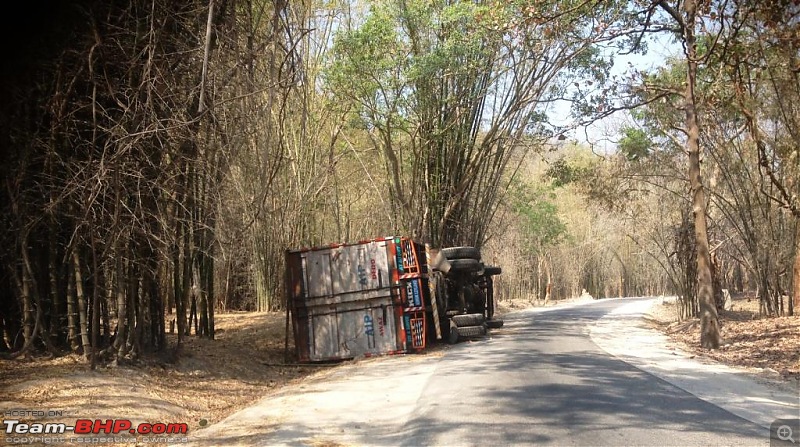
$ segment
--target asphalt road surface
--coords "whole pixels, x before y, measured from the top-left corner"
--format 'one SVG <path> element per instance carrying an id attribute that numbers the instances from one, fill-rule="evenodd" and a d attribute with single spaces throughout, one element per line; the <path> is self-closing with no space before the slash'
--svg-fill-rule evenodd
<path id="1" fill-rule="evenodd" d="M 486 446 L 527 445 L 582 446 L 716 446 L 729 445 L 770 446 L 769 430 L 726 411 L 606 353 L 591 341 L 589 330 L 600 317 L 629 300 L 612 300 L 544 311 L 524 311 L 508 316 L 504 328 L 493 331 L 491 338 L 457 344 L 440 355 L 389 357 L 348 365 L 300 387 L 288 389 L 209 428 L 190 434 L 194 445 L 220 445 Z"/>

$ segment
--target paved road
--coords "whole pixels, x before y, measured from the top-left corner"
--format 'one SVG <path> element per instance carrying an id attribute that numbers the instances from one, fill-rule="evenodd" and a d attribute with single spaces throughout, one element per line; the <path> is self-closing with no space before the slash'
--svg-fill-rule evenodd
<path id="1" fill-rule="evenodd" d="M 299 388 L 288 389 L 207 429 L 191 434 L 195 445 L 299 445 L 414 446 L 476 446 L 521 445 L 591 446 L 666 445 L 693 446 L 743 445 L 750 446 L 769 445 L 769 430 L 709 403 L 657 377 L 632 366 L 601 350 L 588 335 L 597 319 L 629 300 L 613 300 L 544 311 L 522 311 L 507 318 L 505 327 L 494 331 L 492 338 L 455 345 L 441 355 L 390 357 L 344 366 Z"/>

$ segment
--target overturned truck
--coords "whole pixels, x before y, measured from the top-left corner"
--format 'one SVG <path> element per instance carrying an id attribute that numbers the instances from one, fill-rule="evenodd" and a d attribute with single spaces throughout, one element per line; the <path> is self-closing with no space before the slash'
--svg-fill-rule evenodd
<path id="1" fill-rule="evenodd" d="M 435 251 L 407 237 L 386 237 L 356 243 L 290 250 L 286 252 L 286 277 L 287 309 L 290 313 L 297 357 L 299 362 L 315 362 L 348 359 L 358 357 L 422 351 L 434 339 L 456 344 L 460 339 L 485 336 L 488 329 L 502 327 L 502 320 L 495 318 L 493 277 L 501 273 L 500 267 L 484 265 L 479 250 L 473 247 L 450 247 Z"/>

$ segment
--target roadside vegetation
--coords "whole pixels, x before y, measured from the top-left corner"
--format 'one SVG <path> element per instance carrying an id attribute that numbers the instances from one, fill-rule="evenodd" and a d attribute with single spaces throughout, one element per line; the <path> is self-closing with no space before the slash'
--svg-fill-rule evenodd
<path id="1" fill-rule="evenodd" d="M 65 1 L 4 27 L 7 63 L 0 86 L 0 180 L 0 350 L 7 363 L 71 358 L 93 368 L 111 365 L 181 364 L 192 349 L 222 337 L 217 326 L 233 312 L 282 311 L 285 249 L 403 234 L 437 246 L 472 245 L 504 271 L 496 283 L 500 302 L 547 303 L 588 294 L 594 297 L 678 295 L 677 319 L 698 321 L 684 328 L 701 347 L 715 350 L 726 343 L 718 319 L 727 293 L 753 296 L 761 319 L 791 316 L 800 300 L 800 209 L 797 198 L 800 163 L 800 37 L 796 2 L 696 1 L 408 1 L 302 2 L 248 0 L 92 2 Z M 615 67 L 614 58 L 645 53 L 655 38 L 674 43 L 678 51 L 653 69 Z M 582 137 L 586 124 L 612 117 L 611 150 Z M 553 116 L 556 104 L 568 104 L 572 114 L 566 122 Z"/>

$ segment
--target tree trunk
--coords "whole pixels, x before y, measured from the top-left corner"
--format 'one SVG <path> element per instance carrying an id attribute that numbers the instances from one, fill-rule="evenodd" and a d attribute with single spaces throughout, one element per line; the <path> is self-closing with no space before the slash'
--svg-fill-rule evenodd
<path id="1" fill-rule="evenodd" d="M 92 346 L 91 365 L 91 369 L 95 371 L 97 364 L 97 359 L 99 352 L 100 326 L 100 282 L 96 279 L 99 272 L 98 266 L 95 235 L 92 232 L 91 237 L 92 259 L 92 268 L 95 275 L 95 279 L 93 282 L 92 305 L 92 325 L 91 342 Z"/>
<path id="2" fill-rule="evenodd" d="M 177 329 L 177 344 L 180 346 L 185 334 L 185 310 L 186 296 L 185 273 L 181 259 L 181 254 L 185 229 L 185 224 L 179 220 L 176 242 L 173 251 L 173 291 L 175 306 L 175 318 Z"/>
<path id="3" fill-rule="evenodd" d="M 80 264 L 80 260 L 77 249 L 73 249 L 73 259 L 75 274 L 76 293 L 80 331 L 80 339 L 84 357 L 88 359 L 91 354 L 91 347 L 89 338 L 86 299 L 84 293 Z"/>
<path id="4" fill-rule="evenodd" d="M 182 278 L 183 302 L 177 316 L 179 332 L 183 327 L 183 335 L 189 335 L 191 331 L 192 316 L 190 312 L 187 322 L 187 307 L 192 300 L 193 293 L 192 286 L 192 265 L 194 261 L 191 245 L 191 223 L 186 223 L 183 227 L 184 234 L 183 235 L 184 239 L 182 273 Z"/>
<path id="5" fill-rule="evenodd" d="M 80 348 L 80 344 L 78 342 L 78 335 L 77 331 L 78 323 L 76 318 L 77 314 L 76 286 L 74 273 L 68 268 L 67 277 L 67 294 L 66 298 L 67 302 L 67 335 L 69 346 L 72 351 L 77 353 Z"/>
<path id="6" fill-rule="evenodd" d="M 134 357 L 139 353 L 136 334 L 137 330 L 137 303 L 139 292 L 138 270 L 135 261 L 129 260 L 126 277 L 128 282 L 127 305 L 127 349 Z"/>
<path id="7" fill-rule="evenodd" d="M 138 293 L 136 297 L 136 312 L 135 339 L 134 346 L 137 353 L 143 354 L 147 345 L 145 342 L 145 336 L 149 330 L 148 311 L 147 301 L 148 299 L 148 292 L 146 278 L 147 273 L 145 270 L 146 266 L 142 265 L 137 271 L 137 276 L 135 279 L 138 285 Z"/>
<path id="8" fill-rule="evenodd" d="M 792 288 L 793 292 L 792 301 L 792 305 L 790 309 L 793 313 L 796 309 L 800 309 L 800 239 L 800 219 L 796 219 L 795 226 L 795 249 L 792 280 Z"/>
<path id="9" fill-rule="evenodd" d="M 226 262 L 225 279 L 225 283 L 223 295 L 223 299 L 221 303 L 221 310 L 223 313 L 227 311 L 229 298 L 230 294 L 231 272 L 233 267 L 231 258 L 228 258 Z"/>
<path id="10" fill-rule="evenodd" d="M 199 335 L 199 325 L 197 315 L 197 295 L 196 291 L 197 287 L 193 286 L 192 289 L 190 310 L 188 326 L 188 330 L 190 331 L 193 323 L 194 323 L 194 327 L 195 335 Z"/>
<path id="11" fill-rule="evenodd" d="M 547 277 L 546 289 L 545 294 L 545 303 L 548 303 L 552 298 L 551 294 L 552 292 L 552 272 L 549 258 L 545 258 L 545 265 Z"/>
<path id="12" fill-rule="evenodd" d="M 212 256 L 207 255 L 205 261 L 205 277 L 204 284 L 206 292 L 206 329 L 207 331 L 206 336 L 211 339 L 214 339 L 215 335 L 215 326 L 214 322 L 215 308 L 214 283 L 214 260 Z M 210 246 L 206 249 L 211 250 Z M 211 245 L 209 242 L 207 245 Z"/>
<path id="13" fill-rule="evenodd" d="M 6 353 L 12 349 L 5 340 L 8 339 L 9 330 L 8 332 L 8 326 L 6 323 L 4 318 L 0 318 L 0 353 Z"/>
<path id="14" fill-rule="evenodd" d="M 543 295 L 542 279 L 543 261 L 544 263 L 543 257 L 539 256 L 537 264 L 536 287 L 536 298 L 537 302 Z"/>
<path id="15" fill-rule="evenodd" d="M 696 3 L 691 0 L 684 3 L 687 19 L 684 25 L 685 45 L 687 60 L 687 84 L 685 94 L 686 129 L 688 134 L 687 147 L 689 162 L 688 170 L 694 219 L 697 256 L 697 267 L 698 285 L 697 296 L 701 326 L 700 342 L 702 347 L 710 349 L 717 349 L 720 344 L 720 338 L 718 316 L 714 298 L 706 215 L 706 196 L 701 175 L 699 139 L 699 125 L 696 113 L 696 103 L 695 92 L 697 69 L 696 41 L 694 32 L 696 12 Z"/>
<path id="16" fill-rule="evenodd" d="M 61 295 L 59 292 L 59 281 L 57 257 L 57 243 L 55 235 L 56 231 L 56 224 L 51 220 L 48 229 L 48 273 L 50 300 L 50 307 L 51 311 L 49 333 L 51 337 L 58 338 L 59 334 L 63 334 L 63 324 L 64 326 L 62 304 L 60 299 Z M 60 344 L 60 341 L 55 340 L 55 343 Z"/>
<path id="17" fill-rule="evenodd" d="M 22 274 L 22 278 L 18 285 L 21 294 L 23 314 L 23 336 L 24 342 L 22 352 L 26 351 L 32 346 L 34 334 L 34 325 L 35 321 L 29 277 L 27 273 L 27 269 L 23 265 Z M 21 249 L 25 250 L 25 246 Z"/>
<path id="18" fill-rule="evenodd" d="M 116 298 L 117 306 L 118 324 L 116 332 L 114 347 L 116 351 L 117 360 L 122 359 L 127 353 L 127 339 L 128 319 L 127 298 L 126 294 L 124 262 L 120 248 L 121 244 L 118 243 L 116 253 L 116 270 L 114 286 Z"/>

